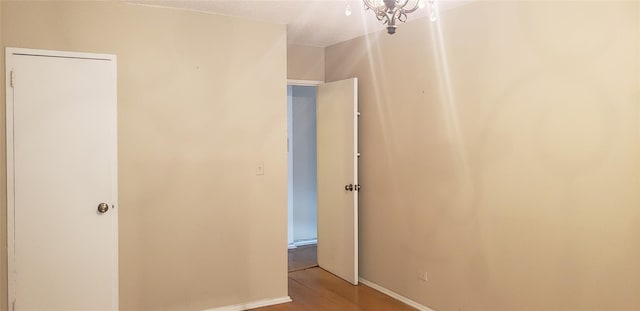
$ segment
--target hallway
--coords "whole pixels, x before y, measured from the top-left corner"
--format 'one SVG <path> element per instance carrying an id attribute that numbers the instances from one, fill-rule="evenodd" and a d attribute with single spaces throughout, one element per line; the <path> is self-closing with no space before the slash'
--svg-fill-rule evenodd
<path id="1" fill-rule="evenodd" d="M 317 259 L 317 247 L 316 243 L 311 245 L 301 246 L 292 249 L 288 249 L 288 272 L 292 272 L 306 269 L 318 266 Z"/>

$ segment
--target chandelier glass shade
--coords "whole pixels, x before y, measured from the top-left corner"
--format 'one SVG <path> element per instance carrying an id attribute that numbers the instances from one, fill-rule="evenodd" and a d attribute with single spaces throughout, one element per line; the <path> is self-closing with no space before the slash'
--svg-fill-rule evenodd
<path id="1" fill-rule="evenodd" d="M 396 31 L 398 21 L 399 22 L 405 23 L 407 19 L 407 14 L 411 13 L 425 6 L 425 0 L 363 0 L 365 7 L 365 9 L 373 11 L 377 19 L 387 26 L 387 32 L 393 35 Z M 428 0 L 430 4 L 433 4 L 434 0 Z"/>

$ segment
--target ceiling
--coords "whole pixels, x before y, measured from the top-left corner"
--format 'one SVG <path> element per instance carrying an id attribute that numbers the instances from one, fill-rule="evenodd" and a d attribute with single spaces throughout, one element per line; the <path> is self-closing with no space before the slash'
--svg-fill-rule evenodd
<path id="1" fill-rule="evenodd" d="M 288 43 L 309 46 L 324 47 L 369 33 L 383 30 L 384 26 L 379 22 L 371 11 L 365 11 L 362 0 L 132 0 L 127 2 L 137 4 L 192 10 L 223 15 L 240 17 L 263 22 L 287 25 Z M 469 3 L 474 0 L 436 0 L 439 12 Z M 422 9 L 408 15 L 408 20 L 424 17 L 429 13 L 427 9 Z M 352 14 L 346 17 L 345 11 L 348 4 L 351 8 Z M 398 32 L 402 31 L 402 25 L 398 25 Z M 418 0 L 408 0 L 413 2 Z"/>

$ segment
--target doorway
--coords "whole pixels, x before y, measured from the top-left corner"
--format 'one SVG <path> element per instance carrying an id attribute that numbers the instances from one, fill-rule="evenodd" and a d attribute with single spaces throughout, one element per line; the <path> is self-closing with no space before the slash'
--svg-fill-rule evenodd
<path id="1" fill-rule="evenodd" d="M 358 182 L 358 159 L 360 155 L 358 149 L 358 82 L 356 77 L 342 80 L 325 83 L 318 83 L 309 88 L 298 88 L 293 85 L 288 86 L 290 107 L 288 152 L 289 158 L 289 241 L 293 250 L 303 246 L 317 246 L 309 250 L 316 261 L 309 264 L 311 267 L 316 265 L 354 285 L 358 285 L 358 196 L 361 186 Z M 297 222 L 301 218 L 306 226 L 299 235 Z M 298 111 L 305 116 L 298 121 Z M 302 148 L 300 152 L 297 147 L 299 143 Z M 304 210 L 298 211 L 301 206 Z"/>
<path id="2" fill-rule="evenodd" d="M 317 266 L 317 170 L 316 147 L 316 95 L 317 87 L 312 85 L 287 85 L 288 135 L 288 222 L 289 272 Z"/>

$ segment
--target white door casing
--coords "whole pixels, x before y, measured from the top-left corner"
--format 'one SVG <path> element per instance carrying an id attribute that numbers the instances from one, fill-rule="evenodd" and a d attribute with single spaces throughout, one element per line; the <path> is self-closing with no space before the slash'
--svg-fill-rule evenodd
<path id="1" fill-rule="evenodd" d="M 318 263 L 320 267 L 334 274 L 355 285 L 358 284 L 358 149 L 358 111 L 357 78 L 343 80 L 324 84 L 318 86 L 316 107 L 317 111 L 317 153 L 318 241 Z M 353 190 L 346 190 L 349 184 Z"/>
<path id="2" fill-rule="evenodd" d="M 117 158 L 117 121 L 116 56 L 109 55 L 6 48 L 7 87 L 6 102 L 7 113 L 8 275 L 8 294 L 9 310 L 118 310 L 118 249 Z M 98 203 L 108 203 L 108 210 L 103 213 L 98 212 Z"/>

